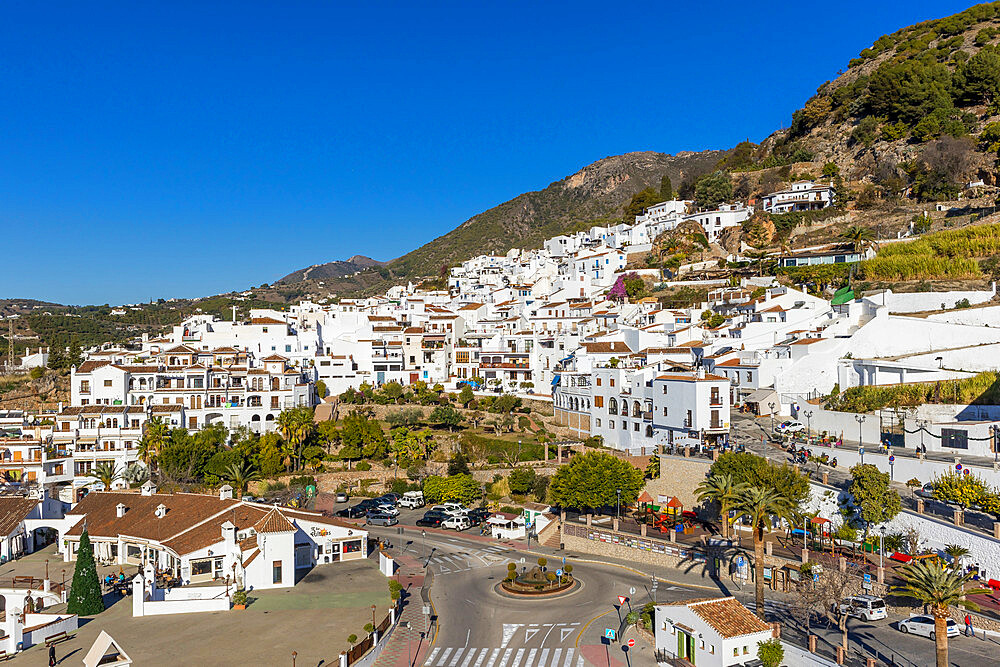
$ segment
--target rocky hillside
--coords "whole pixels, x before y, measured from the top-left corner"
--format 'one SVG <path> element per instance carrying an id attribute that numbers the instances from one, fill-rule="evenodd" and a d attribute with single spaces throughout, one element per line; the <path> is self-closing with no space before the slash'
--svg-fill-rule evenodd
<path id="1" fill-rule="evenodd" d="M 790 127 L 769 137 L 759 147 L 747 146 L 736 169 L 769 166 L 805 159 L 835 163 L 846 179 L 870 183 L 887 193 L 894 190 L 927 201 L 956 195 L 957 181 L 983 179 L 987 185 L 996 184 L 997 159 L 1000 137 L 1000 2 L 978 5 L 956 15 L 914 25 L 877 39 L 832 80 L 822 84 L 803 107 L 793 113 Z"/>
<path id="2" fill-rule="evenodd" d="M 707 172 L 726 155 L 724 151 L 711 150 L 699 152 L 682 152 L 674 155 L 652 152 L 636 152 L 602 159 L 540 190 L 523 194 L 471 218 L 452 231 L 389 263 L 388 268 L 397 276 L 436 275 L 442 265 L 450 265 L 481 253 L 506 253 L 509 249 L 537 247 L 547 238 L 622 217 L 623 210 L 635 194 L 647 188 L 659 189 L 663 175 L 669 176 L 675 187 Z"/>
<path id="3" fill-rule="evenodd" d="M 293 272 L 277 281 L 278 284 L 293 283 L 309 280 L 322 280 L 350 276 L 370 268 L 384 265 L 385 263 L 360 255 L 356 255 L 344 261 L 336 261 L 319 264 Z"/>

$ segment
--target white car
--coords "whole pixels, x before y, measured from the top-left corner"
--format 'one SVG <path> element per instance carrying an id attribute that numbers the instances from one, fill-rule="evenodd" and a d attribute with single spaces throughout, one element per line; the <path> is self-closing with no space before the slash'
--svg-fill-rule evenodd
<path id="1" fill-rule="evenodd" d="M 399 515 L 399 511 L 395 505 L 389 504 L 379 504 L 373 511 L 389 515 L 394 517 Z"/>
<path id="2" fill-rule="evenodd" d="M 438 511 L 451 516 L 464 516 L 467 514 L 467 510 L 461 505 L 457 503 L 443 503 L 445 504 L 433 506 L 431 511 Z"/>
<path id="3" fill-rule="evenodd" d="M 936 637 L 934 616 L 922 615 L 915 615 L 899 622 L 898 626 L 900 631 L 905 634 L 910 633 L 935 639 Z M 953 619 L 948 619 L 946 635 L 950 638 L 958 636 L 960 632 L 958 625 Z"/>
<path id="4" fill-rule="evenodd" d="M 462 531 L 471 527 L 471 522 L 469 518 L 465 516 L 449 516 L 442 524 L 442 528 L 447 529 L 453 529 L 457 531 Z"/>
<path id="5" fill-rule="evenodd" d="M 775 431 L 779 433 L 796 433 L 805 430 L 805 426 L 802 422 L 793 420 L 783 422 L 775 427 Z"/>
<path id="6" fill-rule="evenodd" d="M 839 604 L 839 612 L 866 621 L 871 621 L 885 619 L 887 616 L 887 608 L 884 600 L 878 597 L 870 595 L 858 595 L 847 599 Z"/>

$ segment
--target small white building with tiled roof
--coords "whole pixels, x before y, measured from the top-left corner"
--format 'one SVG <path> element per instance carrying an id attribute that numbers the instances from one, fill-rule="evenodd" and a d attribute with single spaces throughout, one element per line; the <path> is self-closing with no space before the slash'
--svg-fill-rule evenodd
<path id="1" fill-rule="evenodd" d="M 657 662 L 664 662 L 673 659 L 681 659 L 699 667 L 730 667 L 749 663 L 757 659 L 758 643 L 770 640 L 773 635 L 771 626 L 756 616 L 733 597 L 701 598 L 656 605 L 654 615 L 654 631 Z"/>

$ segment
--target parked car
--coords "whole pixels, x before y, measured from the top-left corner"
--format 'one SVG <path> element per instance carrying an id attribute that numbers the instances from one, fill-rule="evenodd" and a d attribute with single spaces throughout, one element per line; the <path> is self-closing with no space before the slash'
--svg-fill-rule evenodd
<path id="1" fill-rule="evenodd" d="M 425 503 L 422 491 L 410 491 L 405 493 L 404 493 L 398 504 L 402 507 L 407 508 L 414 509 L 425 506 Z"/>
<path id="2" fill-rule="evenodd" d="M 402 496 L 401 494 L 393 492 L 389 492 L 380 496 L 375 500 L 396 504 L 401 500 Z"/>
<path id="3" fill-rule="evenodd" d="M 348 518 L 359 518 L 365 516 L 371 508 L 361 503 L 356 504 L 356 505 L 342 509 L 335 514 L 339 517 Z"/>
<path id="4" fill-rule="evenodd" d="M 442 527 L 448 529 L 453 529 L 457 531 L 462 531 L 470 528 L 472 524 L 468 517 L 464 516 L 450 516 L 442 522 Z"/>
<path id="5" fill-rule="evenodd" d="M 349 497 L 347 493 L 343 492 L 338 492 L 336 495 L 336 503 L 345 503 L 349 501 Z"/>
<path id="6" fill-rule="evenodd" d="M 838 607 L 838 611 L 866 621 L 880 620 L 887 617 L 887 608 L 883 599 L 872 595 L 857 595 L 849 598 L 841 602 Z"/>
<path id="7" fill-rule="evenodd" d="M 445 503 L 433 507 L 432 509 L 436 511 L 440 511 L 451 516 L 463 516 L 467 514 L 468 510 L 458 503 L 452 503 Z"/>
<path id="8" fill-rule="evenodd" d="M 429 512 L 416 521 L 415 524 L 420 527 L 441 527 L 442 524 L 447 517 L 445 515 L 437 513 L 431 513 Z"/>
<path id="9" fill-rule="evenodd" d="M 491 514 L 491 512 L 485 508 L 474 508 L 467 511 L 467 516 L 473 526 L 481 525 Z"/>
<path id="10" fill-rule="evenodd" d="M 929 499 L 933 499 L 934 497 L 933 493 L 934 489 L 933 483 L 925 483 L 921 488 L 915 491 L 915 495 L 924 498 Z"/>
<path id="11" fill-rule="evenodd" d="M 391 526 L 398 523 L 398 519 L 394 516 L 381 512 L 368 512 L 365 523 L 368 525 L 387 526 Z"/>
<path id="12" fill-rule="evenodd" d="M 386 503 L 381 504 L 377 505 L 374 511 L 386 514 L 390 516 L 399 516 L 399 511 L 395 505 Z"/>
<path id="13" fill-rule="evenodd" d="M 934 617 L 925 615 L 914 615 L 898 623 L 899 630 L 905 634 L 910 633 L 935 639 L 936 637 Z M 958 625 L 953 619 L 948 619 L 946 633 L 949 638 L 958 636 L 960 632 Z"/>
<path id="14" fill-rule="evenodd" d="M 777 425 L 774 430 L 778 433 L 787 434 L 799 432 L 805 430 L 805 426 L 802 422 L 795 420 L 788 420 Z"/>

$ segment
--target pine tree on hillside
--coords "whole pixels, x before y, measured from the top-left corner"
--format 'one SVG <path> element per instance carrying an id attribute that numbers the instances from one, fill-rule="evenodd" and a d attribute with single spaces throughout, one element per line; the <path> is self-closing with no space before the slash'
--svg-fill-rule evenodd
<path id="1" fill-rule="evenodd" d="M 80 540 L 76 564 L 67 606 L 67 611 L 81 616 L 98 614 L 105 609 L 96 568 L 93 551 L 88 532 L 84 530 Z"/>

